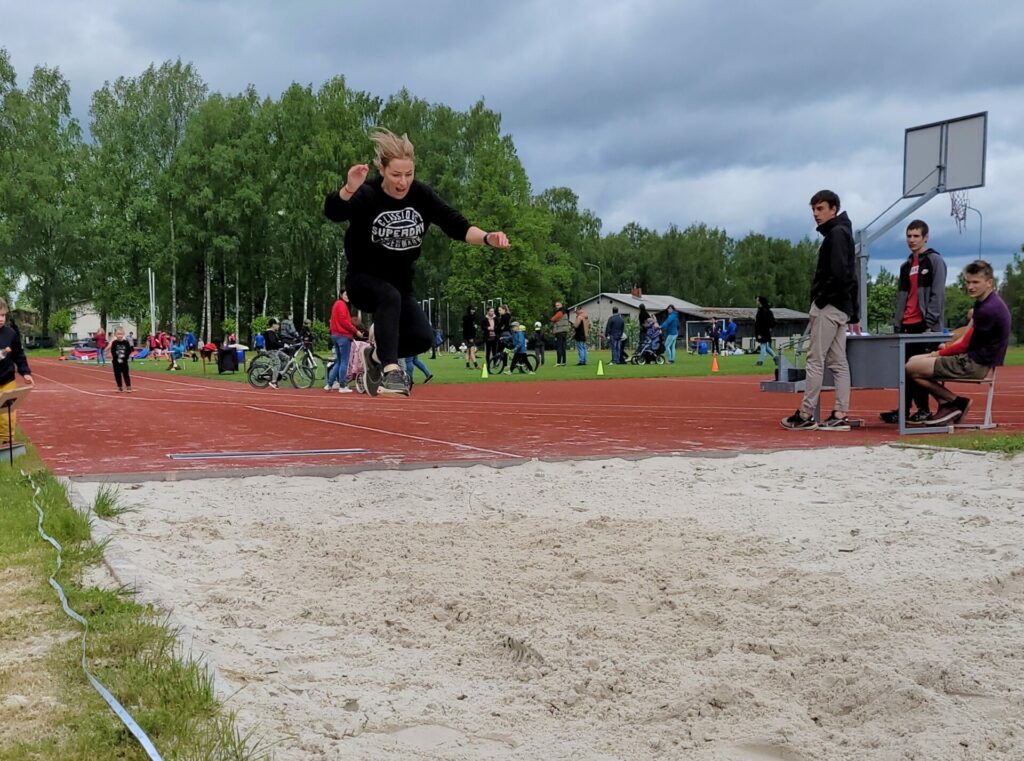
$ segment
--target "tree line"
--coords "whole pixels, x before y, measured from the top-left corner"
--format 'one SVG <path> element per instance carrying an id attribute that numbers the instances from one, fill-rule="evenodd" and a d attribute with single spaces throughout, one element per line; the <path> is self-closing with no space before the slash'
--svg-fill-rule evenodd
<path id="1" fill-rule="evenodd" d="M 750 233 L 738 239 L 700 222 L 659 232 L 633 223 L 611 234 L 568 186 L 533 191 L 511 136 L 501 133 L 501 116 L 480 101 L 465 111 L 427 102 L 404 90 L 384 98 L 353 89 L 338 75 L 317 88 L 294 83 L 277 98 L 260 97 L 252 86 L 237 94 L 212 93 L 194 66 L 177 59 L 107 84 L 92 94 L 87 135 L 70 110 L 70 86 L 58 68 L 36 66 L 26 86 L 20 87 L 6 50 L 0 50 L 0 293 L 9 293 L 20 276 L 28 277 L 19 305 L 36 308 L 45 327 L 54 311 L 88 300 L 105 316 L 130 316 L 149 327 L 149 270 L 155 273 L 159 328 L 179 332 L 187 325 L 208 339 L 219 336 L 226 322 L 246 327 L 266 314 L 325 320 L 344 277 L 343 225 L 327 223 L 322 212 L 324 194 L 340 187 L 348 167 L 372 157 L 371 129 L 379 125 L 410 136 L 417 150 L 417 175 L 480 228 L 505 230 L 514 244 L 509 251 L 484 250 L 451 241 L 436 230 L 427 236 L 418 269 L 416 293 L 457 317 L 468 305 L 498 298 L 524 319 L 543 317 L 557 298 L 572 304 L 602 290 L 627 293 L 634 286 L 709 306 L 753 306 L 756 295 L 765 295 L 777 306 L 806 309 L 817 244 L 807 238 L 797 242 Z"/>

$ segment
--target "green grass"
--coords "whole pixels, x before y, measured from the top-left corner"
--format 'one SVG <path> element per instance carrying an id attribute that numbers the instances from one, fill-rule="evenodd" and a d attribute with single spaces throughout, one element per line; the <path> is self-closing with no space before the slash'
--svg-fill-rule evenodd
<path id="1" fill-rule="evenodd" d="M 603 362 L 604 377 L 619 378 L 704 376 L 711 376 L 711 356 L 677 354 L 676 364 L 654 365 L 611 365 L 609 351 L 591 351 L 587 366 L 575 367 L 576 352 L 569 352 L 567 367 L 554 367 L 554 351 L 546 352 L 546 363 L 535 375 L 491 375 L 487 381 L 482 380 L 482 359 L 478 370 L 467 369 L 461 354 L 440 354 L 432 361 L 427 353 L 420 357 L 434 375 L 433 384 L 492 382 L 530 382 L 538 380 L 576 380 L 596 378 L 598 360 Z M 218 374 L 216 363 L 208 363 L 204 371 L 202 362 L 193 362 L 186 359 L 179 362 L 180 371 L 168 371 L 166 360 L 139 360 L 132 363 L 131 373 L 154 374 L 170 378 L 182 376 L 197 377 L 220 381 L 246 383 L 246 372 Z M 755 367 L 757 355 L 718 357 L 719 375 L 758 375 L 768 378 L 774 373 L 772 367 Z M 322 386 L 324 381 L 324 368 L 321 364 L 315 386 Z M 423 376 L 419 370 L 415 370 L 415 381 L 421 383 Z M 250 351 L 247 360 L 254 356 Z"/>
<path id="2" fill-rule="evenodd" d="M 1024 451 L 1024 434 L 1018 433 L 976 433 L 955 434 L 945 437 L 937 437 L 934 443 L 938 446 L 1001 453 L 1011 457 Z"/>
<path id="3" fill-rule="evenodd" d="M 576 351 L 568 352 L 568 367 L 554 368 L 554 351 L 546 352 L 546 363 L 535 375 L 491 376 L 485 382 L 481 376 L 481 369 L 467 369 L 461 354 L 439 354 L 437 359 L 431 360 L 428 353 L 420 357 L 434 374 L 433 384 L 492 382 L 530 382 L 538 380 L 571 380 L 596 379 L 598 359 L 603 363 L 606 378 L 680 377 L 711 376 L 711 357 L 678 353 L 676 364 L 638 366 L 632 365 L 610 366 L 610 351 L 591 351 L 586 367 L 575 367 Z M 186 358 L 179 362 L 180 371 L 167 371 L 167 360 L 139 360 L 132 363 L 132 373 L 154 374 L 170 377 L 184 375 L 228 382 L 246 383 L 247 379 L 244 371 L 219 375 L 215 363 L 207 363 L 204 371 L 203 362 L 192 362 Z M 719 357 L 719 375 L 772 377 L 774 367 L 770 360 L 764 367 L 756 367 L 757 353 L 737 356 Z M 1007 354 L 1006 364 L 1012 366 L 1024 366 L 1024 347 L 1012 347 Z M 314 387 L 322 386 L 325 378 L 322 364 Z M 414 370 L 415 380 L 420 383 L 423 377 L 419 370 Z M 56 356 L 55 350 L 41 350 L 40 354 L 49 352 L 48 356 Z M 253 352 L 247 352 L 247 360 L 255 356 Z M 329 352 L 321 351 L 320 356 L 328 356 Z"/>
<path id="4" fill-rule="evenodd" d="M 92 507 L 93 513 L 100 518 L 111 519 L 128 512 L 134 512 L 134 508 L 130 508 L 121 504 L 119 493 L 115 487 L 108 485 L 104 485 L 98 491 Z"/>
<path id="5" fill-rule="evenodd" d="M 68 595 L 70 606 L 91 621 L 88 648 L 91 670 L 137 720 L 166 759 L 250 761 L 269 758 L 266 749 L 239 733 L 232 717 L 215 699 L 211 675 L 201 663 L 181 653 L 177 633 L 158 610 L 135 602 L 130 590 L 89 587 L 82 583 L 83 571 L 102 560 L 102 546 L 91 541 L 89 519 L 71 507 L 63 485 L 45 471 L 33 451 L 16 461 L 16 469 L 0 464 L 0 580 L 0 647 L 15 649 L 43 641 L 53 641 L 43 653 L 14 660 L 0 671 L 0 694 L 23 694 L 33 703 L 32 709 L 8 709 L 0 702 L 0 761 L 125 759 L 144 761 L 146 754 L 89 684 L 81 670 L 80 627 L 64 615 L 47 579 L 55 567 L 55 550 L 38 536 L 30 484 L 18 471 L 31 468 L 42 490 L 39 500 L 46 515 L 44 529 L 62 545 L 64 565 L 58 579 Z M 116 497 L 106 507 L 118 512 Z"/>

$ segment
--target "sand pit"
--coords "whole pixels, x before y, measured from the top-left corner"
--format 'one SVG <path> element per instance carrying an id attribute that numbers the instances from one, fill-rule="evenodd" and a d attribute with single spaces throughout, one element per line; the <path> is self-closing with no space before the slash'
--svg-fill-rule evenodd
<path id="1" fill-rule="evenodd" d="M 139 509 L 96 527 L 113 538 L 107 555 L 121 581 L 137 585 L 141 597 L 172 611 L 191 649 L 207 656 L 242 723 L 275 744 L 278 761 L 321 759 L 695 759 L 741 761 L 1021 759 L 1024 749 L 1024 460 L 879 447 L 707 458 L 685 457 L 366 473 L 336 477 L 217 479 L 120 487 L 123 501 Z M 79 483 L 74 489 L 90 501 L 98 485 Z"/>

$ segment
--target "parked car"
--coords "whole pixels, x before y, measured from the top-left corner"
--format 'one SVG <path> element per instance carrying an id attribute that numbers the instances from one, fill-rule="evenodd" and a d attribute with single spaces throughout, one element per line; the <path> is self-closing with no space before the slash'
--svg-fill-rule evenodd
<path id="1" fill-rule="evenodd" d="M 37 349 L 52 348 L 56 346 L 55 340 L 49 336 L 27 336 L 25 339 L 24 345 L 26 349 Z"/>

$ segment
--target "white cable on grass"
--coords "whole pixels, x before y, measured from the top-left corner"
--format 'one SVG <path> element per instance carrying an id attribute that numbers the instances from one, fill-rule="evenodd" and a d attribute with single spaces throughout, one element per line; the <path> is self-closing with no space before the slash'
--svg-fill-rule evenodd
<path id="1" fill-rule="evenodd" d="M 155 746 L 145 732 L 106 687 L 95 678 L 89 670 L 86 652 L 86 642 L 89 629 L 88 620 L 72 609 L 61 586 L 55 579 L 62 566 L 62 547 L 55 539 L 47 534 L 43 528 L 44 513 L 39 504 L 38 498 L 41 492 L 32 476 L 22 471 L 22 476 L 28 480 L 33 492 L 32 502 L 38 514 L 37 530 L 40 536 L 54 547 L 57 552 L 55 572 L 49 577 L 49 584 L 56 591 L 64 611 L 68 616 L 83 626 L 81 666 L 89 682 L 128 729 L 136 738 L 147 753 L 151 761 L 164 761 Z"/>

